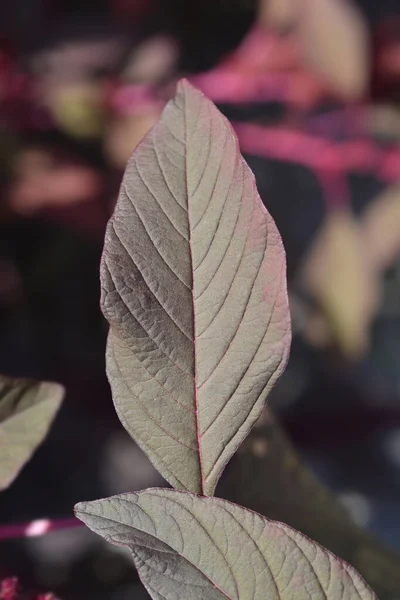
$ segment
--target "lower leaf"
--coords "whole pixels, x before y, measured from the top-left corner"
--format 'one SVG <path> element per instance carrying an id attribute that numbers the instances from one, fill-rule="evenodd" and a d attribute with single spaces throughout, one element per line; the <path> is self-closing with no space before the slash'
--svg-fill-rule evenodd
<path id="1" fill-rule="evenodd" d="M 90 528 L 111 543 L 129 547 L 142 580 L 151 597 L 158 600 L 296 600 L 372 600 L 376 597 L 354 569 L 317 544 L 284 524 L 268 520 L 260 515 L 224 500 L 212 497 L 204 497 L 167 489 L 150 489 L 142 492 L 126 494 L 91 502 L 82 502 L 76 506 L 76 515 Z"/>

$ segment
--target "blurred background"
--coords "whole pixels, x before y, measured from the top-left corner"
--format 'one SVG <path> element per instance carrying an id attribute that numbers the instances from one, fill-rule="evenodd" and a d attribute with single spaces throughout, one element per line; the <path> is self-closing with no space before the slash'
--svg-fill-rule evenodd
<path id="1" fill-rule="evenodd" d="M 13 0 L 0 6 L 0 372 L 64 383 L 68 395 L 46 442 L 0 500 L 0 523 L 70 518 L 75 502 L 162 484 L 159 476 L 116 418 L 105 373 L 104 355 L 107 326 L 99 311 L 99 263 L 105 226 L 114 206 L 125 163 L 135 146 L 156 120 L 180 77 L 187 77 L 217 104 L 235 127 L 244 156 L 254 172 L 262 199 L 278 225 L 287 251 L 289 288 L 293 326 L 293 346 L 287 370 L 270 397 L 269 411 L 226 470 L 217 493 L 284 521 L 313 537 L 356 566 L 383 599 L 400 599 L 400 346 L 400 8 L 397 0 L 197 0 Z M 0 541 L 0 577 L 18 575 L 28 596 L 51 590 L 60 600 L 147 599 L 127 554 L 108 546 L 84 528 L 67 528 L 42 536 Z"/>

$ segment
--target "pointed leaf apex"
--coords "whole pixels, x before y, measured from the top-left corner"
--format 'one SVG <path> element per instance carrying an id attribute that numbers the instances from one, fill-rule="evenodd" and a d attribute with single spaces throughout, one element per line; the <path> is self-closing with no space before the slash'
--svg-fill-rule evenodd
<path id="1" fill-rule="evenodd" d="M 178 94 L 195 93 L 195 94 L 203 96 L 202 92 L 192 84 L 191 84 L 187 78 L 182 78 L 178 81 L 176 90 Z"/>

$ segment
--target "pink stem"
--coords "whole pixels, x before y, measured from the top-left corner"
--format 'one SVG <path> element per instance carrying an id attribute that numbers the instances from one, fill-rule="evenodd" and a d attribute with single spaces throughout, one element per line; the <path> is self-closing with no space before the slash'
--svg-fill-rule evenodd
<path id="1" fill-rule="evenodd" d="M 345 171 L 339 170 L 319 168 L 315 172 L 320 184 L 327 209 L 334 209 L 342 207 L 350 206 L 351 200 L 351 196 Z"/>
<path id="2" fill-rule="evenodd" d="M 301 164 L 319 172 L 355 172 L 371 174 L 376 174 L 378 178 L 388 183 L 400 182 L 400 147 L 394 147 L 386 150 L 365 137 L 345 142 L 335 142 L 300 131 L 292 130 L 279 127 L 264 127 L 256 124 L 240 123 L 232 123 L 235 129 L 239 139 L 241 150 L 246 153 L 269 158 Z"/>
<path id="3" fill-rule="evenodd" d="M 83 526 L 82 522 L 75 518 L 64 518 L 62 519 L 56 519 L 52 520 L 48 519 L 40 519 L 25 523 L 19 523 L 8 525 L 0 525 L 0 541 L 26 537 L 34 537 L 43 535 L 53 531 L 65 529 L 69 529 Z"/>
<path id="4" fill-rule="evenodd" d="M 237 103 L 264 102 L 291 102 L 291 86 L 293 78 L 289 73 L 273 73 L 244 75 L 244 74 L 229 70 L 217 68 L 209 72 L 193 76 L 189 80 L 198 87 L 211 99 L 217 103 Z"/>

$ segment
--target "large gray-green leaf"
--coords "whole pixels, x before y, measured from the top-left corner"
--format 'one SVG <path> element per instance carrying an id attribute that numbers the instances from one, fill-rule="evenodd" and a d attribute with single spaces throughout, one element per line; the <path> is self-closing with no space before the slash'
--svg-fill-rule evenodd
<path id="1" fill-rule="evenodd" d="M 284 368 L 290 343 L 290 325 L 287 301 L 285 256 L 279 233 L 258 195 L 253 174 L 241 156 L 236 137 L 229 123 L 209 100 L 187 82 L 181 81 L 175 98 L 166 107 L 160 120 L 136 149 L 127 166 L 115 212 L 108 225 L 101 268 L 102 308 L 111 325 L 107 353 L 107 371 L 117 412 L 123 424 L 165 478 L 175 487 L 211 496 L 223 468 L 261 413 L 268 392 Z"/>
<path id="2" fill-rule="evenodd" d="M 86 525 L 112 543 L 130 548 L 141 579 L 153 599 L 160 600 L 291 600 L 372 600 L 376 597 L 354 569 L 314 542 L 282 523 L 271 521 L 258 514 L 221 499 L 202 497 L 187 493 L 163 489 L 151 489 L 142 492 L 122 495 L 98 501 L 81 503 L 76 506 L 76 514 Z"/>
<path id="3" fill-rule="evenodd" d="M 0 375 L 0 490 L 7 488 L 13 481 L 36 449 L 44 439 L 59 408 L 64 394 L 63 387 L 55 383 L 39 382 L 28 379 L 14 379 Z"/>

